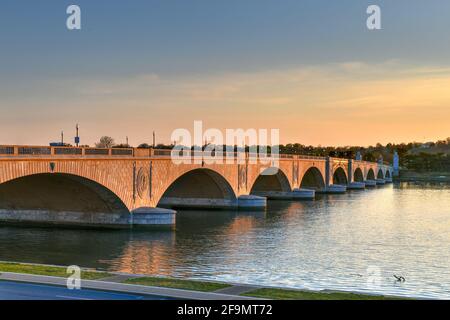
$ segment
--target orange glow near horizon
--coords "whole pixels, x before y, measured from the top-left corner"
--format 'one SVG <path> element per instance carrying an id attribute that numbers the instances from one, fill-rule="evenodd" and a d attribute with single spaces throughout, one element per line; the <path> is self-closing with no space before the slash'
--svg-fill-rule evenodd
<path id="1" fill-rule="evenodd" d="M 153 129 L 157 134 L 157 143 L 170 143 L 171 132 L 179 127 L 193 130 L 193 121 L 202 119 L 205 128 L 280 129 L 280 142 L 319 145 L 360 145 L 364 146 L 392 142 L 433 141 L 447 138 L 450 134 L 450 68 L 406 66 L 397 61 L 389 61 L 375 66 L 358 62 L 301 67 L 294 69 L 215 75 L 203 75 L 185 77 L 161 78 L 157 75 L 138 75 L 130 78 L 69 81 L 58 81 L 58 86 L 66 87 L 76 98 L 66 102 L 57 96 L 27 101 L 27 111 L 22 111 L 23 101 L 10 102 L 10 106 L 15 108 L 15 113 L 5 115 L 5 123 L 0 129 L 1 144 L 35 144 L 46 145 L 51 141 L 59 141 L 60 130 L 64 130 L 71 143 L 76 123 L 80 123 L 82 143 L 92 145 L 103 135 L 110 135 L 119 143 L 123 143 L 127 135 L 134 146 L 144 142 L 151 143 Z M 43 85 L 42 91 L 55 91 L 56 81 Z"/>

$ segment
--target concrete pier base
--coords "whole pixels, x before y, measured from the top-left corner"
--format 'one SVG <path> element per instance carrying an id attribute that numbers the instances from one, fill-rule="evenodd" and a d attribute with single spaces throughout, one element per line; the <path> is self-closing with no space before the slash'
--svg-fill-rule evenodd
<path id="1" fill-rule="evenodd" d="M 388 183 L 392 183 L 393 181 L 393 179 L 391 178 L 385 178 L 385 182 Z"/>
<path id="2" fill-rule="evenodd" d="M 372 188 L 376 186 L 377 184 L 375 180 L 366 180 L 365 183 L 366 187 L 368 187 Z"/>
<path id="3" fill-rule="evenodd" d="M 311 200 L 315 199 L 315 190 L 309 189 L 302 189 L 304 188 L 297 189 L 297 188 L 293 190 L 292 195 L 292 199 L 297 200 Z"/>
<path id="4" fill-rule="evenodd" d="M 15 224 L 29 224 L 46 226 L 45 225 L 75 226 L 99 228 L 105 227 L 106 228 L 129 227 L 129 213 L 107 213 L 95 212 L 91 213 L 87 212 L 62 211 L 42 210 L 20 210 L 0 209 L 0 222 L 3 222 Z"/>
<path id="5" fill-rule="evenodd" d="M 352 182 L 347 185 L 347 189 L 352 190 L 361 190 L 365 189 L 365 185 L 366 186 L 364 182 Z"/>
<path id="6" fill-rule="evenodd" d="M 132 213 L 130 216 L 130 224 L 134 226 L 156 226 L 171 225 L 175 225 L 176 219 L 176 211 L 168 209 L 158 208 L 145 207 L 141 207 L 132 211 Z"/>
<path id="7" fill-rule="evenodd" d="M 325 188 L 323 192 L 322 190 L 323 193 L 334 194 L 342 194 L 346 192 L 347 191 L 347 187 L 344 185 L 339 185 L 335 184 L 337 185 L 331 185 Z"/>
<path id="8" fill-rule="evenodd" d="M 305 189 L 295 189 L 291 192 L 285 191 L 260 191 L 253 193 L 256 195 L 262 197 L 264 197 L 270 200 L 310 200 L 315 198 L 315 190 Z"/>
<path id="9" fill-rule="evenodd" d="M 158 206 L 164 208 L 177 208 L 200 209 L 234 209 L 238 207 L 238 201 L 235 199 L 209 198 L 194 198 L 172 197 L 163 197 L 159 202 Z"/>
<path id="10" fill-rule="evenodd" d="M 376 179 L 376 185 L 384 185 L 386 183 L 385 179 Z"/>
<path id="11" fill-rule="evenodd" d="M 267 204 L 267 198 L 259 196 L 253 195 L 240 195 L 238 199 L 238 208 L 241 209 L 252 209 L 261 210 L 266 208 Z"/>
<path id="12" fill-rule="evenodd" d="M 16 224 L 52 225 L 85 227 L 90 228 L 120 228 L 129 227 L 135 225 L 152 225 L 156 226 L 169 225 L 174 225 L 176 212 L 172 210 L 157 208 L 139 208 L 130 213 L 102 213 L 96 212 L 92 213 L 86 212 L 57 211 L 41 210 L 18 210 L 0 209 L 0 222 Z"/>
<path id="13" fill-rule="evenodd" d="M 292 195 L 291 192 L 279 191 L 257 191 L 253 193 L 253 194 L 260 197 L 264 197 L 270 200 L 290 200 L 292 199 Z"/>

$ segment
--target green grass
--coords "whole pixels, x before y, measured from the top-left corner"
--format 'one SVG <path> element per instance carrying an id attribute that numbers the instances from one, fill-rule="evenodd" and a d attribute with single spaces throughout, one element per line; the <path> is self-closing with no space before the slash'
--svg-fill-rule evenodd
<path id="1" fill-rule="evenodd" d="M 124 283 L 139 285 L 163 287 L 181 289 L 192 290 L 197 291 L 210 292 L 229 287 L 231 286 L 226 284 L 220 283 L 210 282 L 206 282 L 190 280 L 174 279 L 155 277 L 142 277 L 140 278 L 133 278 L 127 279 Z"/>
<path id="2" fill-rule="evenodd" d="M 359 294 L 340 292 L 311 292 L 307 291 L 291 290 L 266 288 L 262 288 L 242 294 L 243 296 L 247 296 L 251 297 L 271 299 L 278 300 L 387 300 L 396 299 L 390 297 Z"/>
<path id="3" fill-rule="evenodd" d="M 341 292 L 320 292 L 270 288 L 259 288 L 241 295 L 250 297 L 283 300 L 383 300 L 402 299 L 395 297 L 378 296 Z M 151 286 L 191 290 L 196 291 L 211 292 L 232 286 L 224 283 L 209 282 L 169 278 L 155 277 L 140 277 L 138 278 L 130 278 L 122 282 L 129 284 Z M 0 262 L 0 273 L 5 272 L 62 277 L 68 277 L 65 267 L 52 266 L 17 263 Z M 113 276 L 109 273 L 92 270 L 82 270 L 81 278 L 87 280 L 94 280 Z"/>
<path id="4" fill-rule="evenodd" d="M 65 267 L 58 267 L 41 265 L 37 265 L 17 263 L 5 263 L 1 262 L 0 265 L 0 272 L 7 272 L 28 274 L 61 277 L 68 277 L 70 274 L 67 273 Z M 92 271 L 88 271 L 82 270 L 81 275 L 81 279 L 88 280 L 93 280 L 108 277 L 110 274 L 103 272 Z"/>

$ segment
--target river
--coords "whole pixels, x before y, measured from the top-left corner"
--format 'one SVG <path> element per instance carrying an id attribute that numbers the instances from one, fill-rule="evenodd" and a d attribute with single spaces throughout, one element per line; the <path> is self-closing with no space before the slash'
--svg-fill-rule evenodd
<path id="1" fill-rule="evenodd" d="M 175 230 L 93 230 L 0 226 L 0 260 L 93 267 L 114 271 L 203 279 L 286 287 L 355 291 L 429 298 L 450 298 L 450 185 L 402 183 L 369 190 L 349 192 L 343 195 L 327 195 L 313 201 L 298 202 L 288 201 L 270 201 L 266 212 L 202 211 L 179 211 Z M 393 274 L 405 277 L 406 282 L 397 282 Z"/>

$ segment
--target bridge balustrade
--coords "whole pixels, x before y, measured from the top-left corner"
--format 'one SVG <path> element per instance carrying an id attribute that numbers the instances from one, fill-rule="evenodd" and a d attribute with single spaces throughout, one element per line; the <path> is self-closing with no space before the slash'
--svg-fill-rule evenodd
<path id="1" fill-rule="evenodd" d="M 111 149 L 94 148 L 86 148 L 85 151 L 85 155 L 109 155 L 110 152 L 108 151 Z"/>
<path id="2" fill-rule="evenodd" d="M 0 147 L 0 156 L 7 156 L 5 157 L 16 156 L 22 157 L 31 156 L 82 156 L 92 157 L 97 156 L 106 157 L 139 157 L 170 158 L 172 155 L 172 149 L 160 149 L 112 148 L 69 147 L 28 146 L 21 146 L 5 145 Z M 232 158 L 241 158 L 246 157 L 250 159 L 271 159 L 276 158 L 281 159 L 318 160 L 325 161 L 327 157 L 307 155 L 281 154 L 272 154 L 268 151 L 267 154 L 253 153 L 248 152 L 244 155 L 242 151 L 236 151 L 228 152 L 224 149 L 223 154 L 223 159 Z M 193 150 L 188 150 L 188 156 L 192 158 L 207 158 L 203 151 Z M 365 164 L 374 164 L 371 162 L 360 160 L 353 160 L 354 163 Z M 349 159 L 330 157 L 331 160 L 338 162 L 346 161 Z M 217 151 L 210 151 L 211 157 L 215 157 Z M 178 154 L 181 158 L 184 156 L 183 151 L 180 150 Z"/>
<path id="3" fill-rule="evenodd" d="M 2 147 L 0 147 L 0 155 L 13 155 L 14 153 L 14 147 L 6 146 Z"/>
<path id="4" fill-rule="evenodd" d="M 54 154 L 57 155 L 82 155 L 82 148 L 78 148 L 62 147 L 56 147 L 58 148 L 54 148 Z"/>
<path id="5" fill-rule="evenodd" d="M 19 147 L 18 150 L 18 154 L 21 155 L 51 155 L 51 147 Z"/>
<path id="6" fill-rule="evenodd" d="M 112 149 L 111 155 L 112 153 L 113 157 L 114 155 L 127 156 L 133 156 L 133 149 Z"/>

